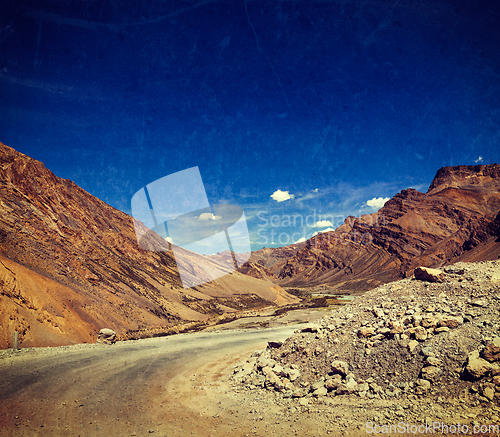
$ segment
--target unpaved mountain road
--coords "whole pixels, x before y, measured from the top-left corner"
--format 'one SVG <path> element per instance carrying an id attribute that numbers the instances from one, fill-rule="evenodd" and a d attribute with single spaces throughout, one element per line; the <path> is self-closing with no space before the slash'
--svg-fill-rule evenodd
<path id="1" fill-rule="evenodd" d="M 27 436 L 42 435 L 65 436 L 178 436 L 265 435 L 266 424 L 263 416 L 255 417 L 255 409 L 245 407 L 245 395 L 232 393 L 226 379 L 236 362 L 248 357 L 253 350 L 264 348 L 269 340 L 283 340 L 292 334 L 297 325 L 268 329 L 234 330 L 218 332 L 203 332 L 134 341 L 119 342 L 111 346 L 90 344 L 53 348 L 36 348 L 17 351 L 3 351 L 0 357 L 0 436 Z"/>

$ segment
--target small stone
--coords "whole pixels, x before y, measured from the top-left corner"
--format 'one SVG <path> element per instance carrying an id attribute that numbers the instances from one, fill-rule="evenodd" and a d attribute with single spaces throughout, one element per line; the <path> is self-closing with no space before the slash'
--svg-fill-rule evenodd
<path id="1" fill-rule="evenodd" d="M 495 394 L 495 390 L 491 387 L 487 386 L 489 387 L 485 387 L 482 394 L 485 397 L 491 401 L 494 399 Z"/>
<path id="2" fill-rule="evenodd" d="M 440 327 L 446 327 L 454 329 L 463 324 L 463 318 L 459 316 L 454 316 L 446 315 L 440 319 L 438 323 Z"/>
<path id="3" fill-rule="evenodd" d="M 280 365 L 276 364 L 273 368 L 274 369 L 272 369 L 274 373 L 281 376 L 283 373 L 283 367 Z"/>
<path id="4" fill-rule="evenodd" d="M 399 324 L 395 324 L 390 331 L 391 336 L 392 335 L 401 334 L 405 331 L 404 330 L 403 326 Z"/>
<path id="5" fill-rule="evenodd" d="M 325 381 L 324 385 L 327 389 L 331 391 L 336 390 L 340 382 L 340 381 L 333 379 L 329 379 Z"/>
<path id="6" fill-rule="evenodd" d="M 435 353 L 431 346 L 426 346 L 421 349 L 421 354 L 426 357 L 434 357 L 435 355 Z"/>
<path id="7" fill-rule="evenodd" d="M 349 369 L 348 364 L 344 361 L 336 360 L 331 363 L 332 372 L 335 373 L 340 374 L 343 376 L 347 375 Z"/>
<path id="8" fill-rule="evenodd" d="M 300 371 L 296 369 L 290 369 L 288 372 L 288 377 L 291 382 L 293 382 L 299 378 L 300 376 Z"/>
<path id="9" fill-rule="evenodd" d="M 326 395 L 328 391 L 326 387 L 324 386 L 319 388 L 315 390 L 314 389 L 313 396 L 318 397 L 322 396 L 326 396 Z"/>
<path id="10" fill-rule="evenodd" d="M 430 365 L 431 366 L 439 366 L 443 363 L 442 362 L 440 359 L 430 356 L 426 358 L 426 364 Z"/>
<path id="11" fill-rule="evenodd" d="M 346 386 L 346 384 L 342 383 L 340 383 L 337 388 L 335 392 L 336 395 L 342 395 L 349 394 L 350 392 L 350 391 Z"/>
<path id="12" fill-rule="evenodd" d="M 269 341 L 268 343 L 268 347 L 271 348 L 280 348 L 283 344 L 283 342 L 279 341 Z"/>
<path id="13" fill-rule="evenodd" d="M 479 307 L 487 307 L 489 303 L 486 299 L 477 299 L 472 301 L 471 300 L 471 305 Z"/>
<path id="14" fill-rule="evenodd" d="M 357 383 L 353 378 L 349 378 L 345 385 L 347 389 L 351 392 L 356 391 L 357 389 L 358 384 Z"/>
<path id="15" fill-rule="evenodd" d="M 312 323 L 307 323 L 301 327 L 301 332 L 318 332 L 319 328 L 320 327 L 316 324 Z"/>
<path id="16" fill-rule="evenodd" d="M 435 381 L 437 377 L 441 374 L 442 374 L 442 370 L 438 367 L 434 366 L 426 366 L 428 367 L 424 367 L 421 371 L 421 375 L 422 379 L 431 381 Z"/>
<path id="17" fill-rule="evenodd" d="M 413 353 L 418 345 L 419 344 L 418 341 L 414 340 L 410 340 L 408 343 L 408 348 L 411 354 L 412 353 Z"/>
<path id="18" fill-rule="evenodd" d="M 375 331 L 373 327 L 369 327 L 358 330 L 357 336 L 361 338 L 365 338 L 369 337 L 374 334 Z"/>
<path id="19" fill-rule="evenodd" d="M 415 339 L 421 341 L 425 341 L 427 338 L 427 332 L 425 328 L 419 326 L 415 328 Z"/>

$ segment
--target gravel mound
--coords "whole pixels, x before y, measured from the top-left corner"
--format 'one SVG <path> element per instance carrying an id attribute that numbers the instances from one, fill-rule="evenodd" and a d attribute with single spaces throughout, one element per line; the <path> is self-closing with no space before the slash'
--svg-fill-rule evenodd
<path id="1" fill-rule="evenodd" d="M 458 263 L 431 274 L 426 280 L 410 278 L 384 285 L 365 293 L 314 324 L 308 323 L 282 343 L 271 342 L 265 350 L 256 352 L 243 364 L 234 369 L 234 383 L 248 390 L 269 390 L 284 399 L 324 399 L 346 396 L 346 400 L 360 398 L 378 400 L 392 400 L 399 399 L 407 401 L 428 399 L 430 403 L 459 400 L 465 405 L 498 411 L 500 396 L 500 261 L 473 263 Z M 497 421 L 498 417 L 492 413 L 491 419 Z"/>

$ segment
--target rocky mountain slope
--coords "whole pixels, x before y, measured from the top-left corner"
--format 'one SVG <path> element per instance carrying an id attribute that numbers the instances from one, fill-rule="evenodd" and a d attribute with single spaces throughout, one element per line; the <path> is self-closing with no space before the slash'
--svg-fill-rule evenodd
<path id="1" fill-rule="evenodd" d="M 309 240 L 305 244 L 255 252 L 247 265 L 241 270 L 255 277 L 266 277 L 283 286 L 309 287 L 327 284 L 332 288 L 347 290 L 366 290 L 386 282 L 409 276 L 417 265 L 436 267 L 459 261 L 495 260 L 500 253 L 500 164 L 447 167 L 439 169 L 426 194 L 413 189 L 404 190 L 392 198 L 376 213 L 359 217 L 348 217 L 343 224 L 333 232 L 321 234 Z"/>
<path id="2" fill-rule="evenodd" d="M 164 240 L 155 234 L 149 236 L 152 244 L 165 251 L 149 252 L 142 249 L 137 244 L 132 218 L 97 199 L 69 180 L 58 178 L 41 163 L 0 143 L 0 348 L 10 347 L 14 329 L 20 332 L 22 346 L 42 346 L 94 341 L 99 330 L 106 327 L 115 329 L 121 338 L 158 334 L 205 322 L 211 317 L 236 310 L 297 301 L 275 284 L 246 276 L 236 272 L 206 284 L 188 289 L 182 287 L 175 260 Z M 182 261 L 194 265 L 200 262 L 196 255 L 185 251 Z"/>
<path id="3" fill-rule="evenodd" d="M 271 343 L 264 351 L 258 351 L 234 369 L 233 381 L 236 387 L 245 391 L 249 400 L 259 396 L 261 405 L 270 402 L 305 412 L 323 405 L 326 409 L 321 416 L 326 418 L 329 404 L 335 413 L 340 409 L 343 417 L 325 425 L 337 435 L 349 430 L 386 425 L 396 425 L 401 422 L 412 424 L 465 425 L 469 427 L 467 433 L 477 426 L 493 424 L 500 425 L 500 266 L 500 261 L 472 263 L 456 263 L 428 276 L 415 276 L 423 279 L 408 278 L 381 286 L 367 292 L 315 323 L 305 324 L 283 343 Z"/>

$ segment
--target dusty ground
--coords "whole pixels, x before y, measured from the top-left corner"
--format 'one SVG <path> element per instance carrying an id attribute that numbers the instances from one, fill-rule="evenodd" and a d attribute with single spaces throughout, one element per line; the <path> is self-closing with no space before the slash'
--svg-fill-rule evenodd
<path id="1" fill-rule="evenodd" d="M 313 321 L 326 312 L 307 310 L 278 318 L 265 315 L 265 323 L 278 328 L 233 330 L 184 334 L 168 337 L 122 342 L 111 346 L 91 344 L 50 348 L 31 348 L 18 351 L 6 350 L 0 352 L 0 436 L 29 436 L 42 435 L 65 436 L 129 436 L 138 435 L 182 436 L 263 435 L 267 433 L 266 421 L 258 406 L 258 397 L 250 404 L 246 403 L 247 394 L 234 391 L 229 377 L 238 361 L 246 358 L 255 350 L 265 348 L 269 340 L 284 340 L 299 326 L 288 322 L 301 318 Z M 273 404 L 273 409 L 265 412 L 274 427 L 281 407 Z M 240 324 L 247 325 L 247 321 L 240 319 Z"/>

